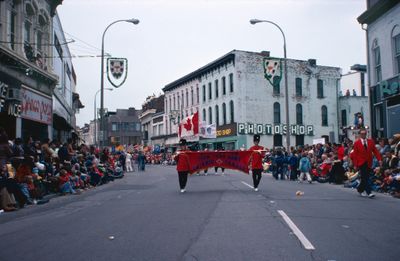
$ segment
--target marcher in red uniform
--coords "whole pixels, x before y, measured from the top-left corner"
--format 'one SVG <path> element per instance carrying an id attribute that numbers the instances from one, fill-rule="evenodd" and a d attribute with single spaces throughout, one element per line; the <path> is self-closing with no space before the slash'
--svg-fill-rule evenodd
<path id="1" fill-rule="evenodd" d="M 361 177 L 361 181 L 357 189 L 361 196 L 367 196 L 372 199 L 375 195 L 371 192 L 371 188 L 368 182 L 373 160 L 373 155 L 374 155 L 382 166 L 382 159 L 380 154 L 376 148 L 373 140 L 366 138 L 367 132 L 364 128 L 359 131 L 360 138 L 354 142 L 353 151 L 351 154 L 351 158 L 353 162 L 355 170 L 358 170 Z"/>
<path id="2" fill-rule="evenodd" d="M 181 193 L 184 193 L 190 168 L 190 165 L 188 155 L 184 152 L 187 151 L 186 141 L 185 139 L 181 139 L 179 143 L 180 147 L 180 149 L 175 157 L 175 161 L 177 162 L 177 168 L 179 180 L 180 190 Z"/>
<path id="3" fill-rule="evenodd" d="M 250 151 L 254 151 L 250 157 L 249 162 L 249 167 L 252 171 L 253 183 L 255 192 L 256 191 L 258 191 L 258 186 L 260 182 L 262 175 L 263 166 L 262 165 L 262 160 L 263 156 L 261 151 L 264 150 L 264 147 L 260 146 L 259 147 L 260 137 L 259 135 L 254 135 L 253 139 L 254 143 L 254 147 L 253 145 L 249 150 Z"/>

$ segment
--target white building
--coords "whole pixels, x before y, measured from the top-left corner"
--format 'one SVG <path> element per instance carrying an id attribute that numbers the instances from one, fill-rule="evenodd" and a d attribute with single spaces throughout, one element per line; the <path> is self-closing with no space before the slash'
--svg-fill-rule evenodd
<path id="1" fill-rule="evenodd" d="M 390 137 L 394 134 L 400 132 L 400 34 L 400 2 L 389 0 L 367 0 L 367 10 L 357 18 L 358 21 L 366 32 L 367 44 L 367 51 L 369 78 L 368 78 L 370 89 L 369 88 L 371 107 L 372 136 L 376 137 Z"/>
<path id="2" fill-rule="evenodd" d="M 172 124 L 171 116 L 177 109 L 180 116 L 185 116 L 197 110 L 200 112 L 200 120 L 217 124 L 217 139 L 201 139 L 199 143 L 212 149 L 223 147 L 227 149 L 237 149 L 242 146 L 248 147 L 252 145 L 253 134 L 261 134 L 261 144 L 268 147 L 279 146 L 286 144 L 285 139 L 286 127 L 284 85 L 284 77 L 279 77 L 280 72 L 269 82 L 264 75 L 264 61 L 268 61 L 280 63 L 281 59 L 269 57 L 269 52 L 258 53 L 235 50 L 168 85 L 163 89 L 166 96 L 166 122 L 171 126 L 166 132 L 170 134 L 176 133 L 176 125 Z M 304 61 L 288 59 L 289 114 L 291 146 L 308 144 L 312 144 L 313 139 L 323 137 L 332 142 L 338 141 L 338 98 L 341 70 L 335 67 L 317 66 L 315 60 Z M 177 143 L 177 138 L 169 140 L 170 144 Z"/>
<path id="3" fill-rule="evenodd" d="M 65 36 L 59 16 L 56 12 L 53 18 L 53 58 L 53 72 L 59 77 L 59 81 L 54 89 L 52 98 L 53 102 L 53 139 L 64 142 L 71 137 L 71 131 L 75 131 L 76 125 L 76 119 L 75 115 L 79 110 L 79 109 L 84 107 L 80 102 L 78 93 L 76 91 L 76 76 L 72 62 L 72 56 L 69 49 L 67 40 Z"/>

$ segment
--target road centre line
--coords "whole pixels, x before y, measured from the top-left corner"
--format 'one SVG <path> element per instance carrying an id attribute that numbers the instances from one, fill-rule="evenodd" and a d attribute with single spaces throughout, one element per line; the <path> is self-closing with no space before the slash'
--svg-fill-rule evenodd
<path id="1" fill-rule="evenodd" d="M 306 250 L 315 250 L 315 248 L 311 243 L 299 229 L 294 223 L 287 215 L 283 210 L 278 210 L 278 212 L 282 217 L 287 224 L 300 241 Z"/>
<path id="2" fill-rule="evenodd" d="M 247 186 L 253 189 L 254 187 L 243 181 L 240 182 Z"/>

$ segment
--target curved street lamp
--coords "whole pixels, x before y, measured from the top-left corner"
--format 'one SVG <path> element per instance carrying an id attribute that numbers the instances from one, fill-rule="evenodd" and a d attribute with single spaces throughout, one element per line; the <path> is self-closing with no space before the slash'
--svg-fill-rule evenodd
<path id="1" fill-rule="evenodd" d="M 105 34 L 110 27 L 114 24 L 120 22 L 127 22 L 136 25 L 140 22 L 139 21 L 138 19 L 133 18 L 131 19 L 127 19 L 117 20 L 108 25 L 104 31 L 102 36 L 101 57 L 101 89 L 100 87 L 101 95 L 100 116 L 100 120 L 102 133 L 103 147 L 105 144 L 105 137 L 106 133 L 105 131 L 104 110 L 104 42 Z"/>
<path id="2" fill-rule="evenodd" d="M 259 23 L 263 23 L 263 22 L 272 24 L 278 28 L 282 34 L 284 43 L 283 47 L 284 51 L 284 68 L 285 88 L 285 100 L 286 120 L 286 149 L 288 153 L 290 149 L 290 130 L 289 125 L 290 127 L 289 120 L 289 110 L 288 91 L 287 70 L 287 64 L 286 43 L 286 38 L 284 33 L 280 26 L 275 23 L 271 21 L 265 20 L 255 19 L 251 19 L 249 22 L 253 25 Z"/>

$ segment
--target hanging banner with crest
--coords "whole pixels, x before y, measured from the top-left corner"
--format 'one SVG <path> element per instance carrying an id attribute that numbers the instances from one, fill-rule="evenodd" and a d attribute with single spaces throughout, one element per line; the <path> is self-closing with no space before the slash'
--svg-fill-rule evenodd
<path id="1" fill-rule="evenodd" d="M 280 59 L 276 59 L 264 58 L 263 63 L 264 72 L 264 76 L 273 87 L 275 83 L 279 85 L 279 84 L 282 78 L 282 62 Z M 275 80 L 274 80 L 275 76 L 280 77 Z"/>
<path id="2" fill-rule="evenodd" d="M 107 76 L 110 83 L 116 88 L 120 87 L 125 81 L 127 77 L 128 69 L 128 60 L 125 58 L 108 58 L 107 61 Z"/>

